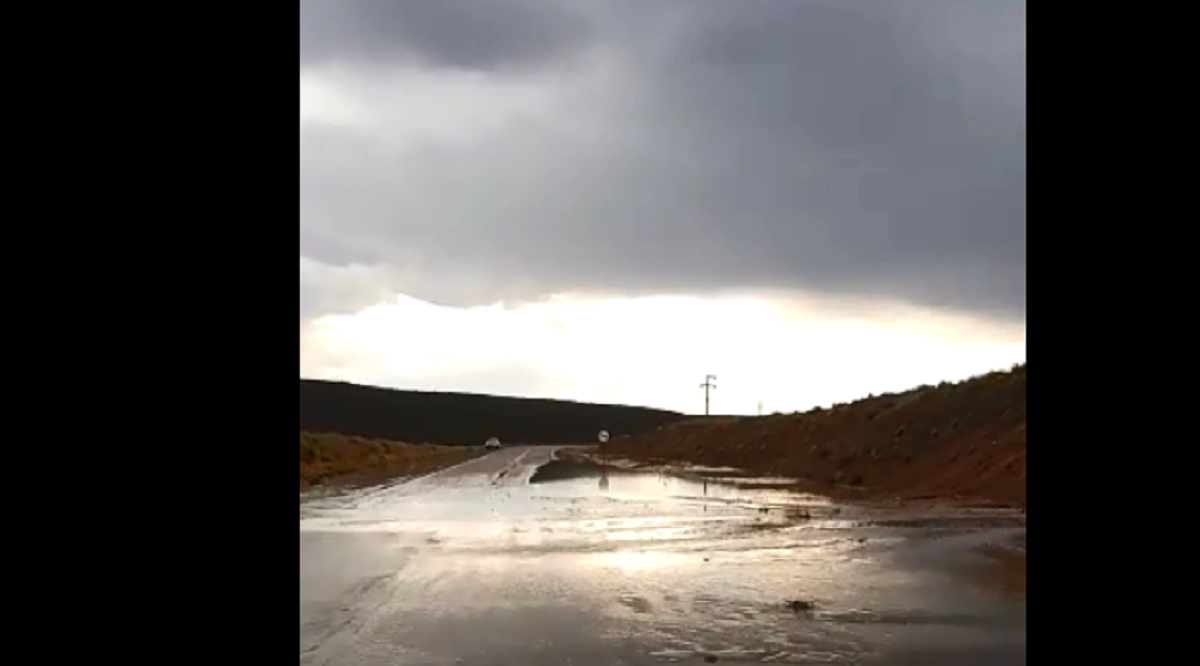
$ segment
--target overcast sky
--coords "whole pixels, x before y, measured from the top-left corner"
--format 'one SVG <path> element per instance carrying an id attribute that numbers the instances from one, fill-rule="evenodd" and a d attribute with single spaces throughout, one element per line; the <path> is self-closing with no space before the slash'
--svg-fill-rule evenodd
<path id="1" fill-rule="evenodd" d="M 707 373 L 719 374 L 716 411 L 795 409 L 941 378 L 955 378 L 1025 359 L 1025 3 L 985 0 L 300 0 L 300 144 L 301 374 L 408 387 L 641 403 L 692 411 L 703 408 L 697 385 Z"/>

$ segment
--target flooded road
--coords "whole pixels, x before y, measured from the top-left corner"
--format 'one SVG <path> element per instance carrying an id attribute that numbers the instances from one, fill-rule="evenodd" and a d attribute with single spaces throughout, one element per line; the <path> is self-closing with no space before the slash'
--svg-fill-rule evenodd
<path id="1" fill-rule="evenodd" d="M 505 664 L 537 666 L 684 663 L 881 664 L 1025 664 L 1025 602 L 1005 599 L 972 583 L 980 545 L 1007 541 L 1022 532 L 1023 517 L 983 510 L 919 514 L 835 505 L 822 498 L 643 474 L 610 475 L 603 491 L 597 475 L 542 481 L 536 469 L 551 460 L 553 448 L 514 446 L 422 479 L 300 502 L 300 661 L 302 665 Z M 786 604 L 794 599 L 812 603 L 812 609 L 795 612 Z"/>

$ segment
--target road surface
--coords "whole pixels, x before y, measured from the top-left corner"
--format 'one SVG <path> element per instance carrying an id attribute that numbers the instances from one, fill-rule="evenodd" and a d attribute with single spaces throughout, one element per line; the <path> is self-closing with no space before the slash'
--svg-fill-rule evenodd
<path id="1" fill-rule="evenodd" d="M 515 666 L 687 663 L 880 664 L 1025 664 L 1025 603 L 1003 599 L 972 583 L 966 568 L 975 563 L 972 547 L 1011 535 L 1005 516 L 979 513 L 921 519 L 837 506 L 817 497 L 745 490 L 654 475 L 611 476 L 605 491 L 594 476 L 531 484 L 533 470 L 552 459 L 551 447 L 510 447 L 422 479 L 300 502 L 300 661 L 302 665 L 389 665 L 511 664 Z M 812 611 L 793 612 L 785 603 L 793 599 L 813 602 Z"/>

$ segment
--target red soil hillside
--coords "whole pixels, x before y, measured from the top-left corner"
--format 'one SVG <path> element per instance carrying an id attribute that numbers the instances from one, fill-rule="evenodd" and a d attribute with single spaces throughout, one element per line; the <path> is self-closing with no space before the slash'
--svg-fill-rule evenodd
<path id="1" fill-rule="evenodd" d="M 755 474 L 790 477 L 831 488 L 856 488 L 868 495 L 976 499 L 1023 506 L 1025 502 L 1026 438 L 1026 368 L 1023 363 L 1009 371 L 991 373 L 954 384 L 946 383 L 798 414 L 699 420 L 667 426 L 649 434 L 615 439 L 608 447 L 611 454 L 648 462 L 681 461 L 704 465 L 737 467 Z"/>

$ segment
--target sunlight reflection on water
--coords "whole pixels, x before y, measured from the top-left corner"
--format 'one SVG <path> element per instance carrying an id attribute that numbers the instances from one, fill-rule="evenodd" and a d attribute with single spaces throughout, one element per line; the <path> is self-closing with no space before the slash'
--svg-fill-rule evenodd
<path id="1" fill-rule="evenodd" d="M 1023 610 L 1006 615 L 933 566 L 991 536 L 970 530 L 962 536 L 927 540 L 912 537 L 938 531 L 867 523 L 878 515 L 867 509 L 837 506 L 823 498 L 665 477 L 611 473 L 608 492 L 598 492 L 596 477 L 533 484 L 496 485 L 490 477 L 465 478 L 446 485 L 392 486 L 312 500 L 301 505 L 302 566 L 307 536 L 310 558 L 323 551 L 344 570 L 359 565 L 372 574 L 370 622 L 355 630 L 373 644 L 424 645 L 462 655 L 470 645 L 481 656 L 496 641 L 549 632 L 582 645 L 601 640 L 650 646 L 662 660 L 698 660 L 702 654 L 722 655 L 721 660 L 751 659 L 789 663 L 859 663 L 879 649 L 956 650 L 994 643 L 1007 649 L 1023 643 Z M 788 599 L 812 600 L 815 610 L 799 615 L 785 606 Z M 785 510 L 796 506 L 812 510 L 814 518 L 802 521 Z M 522 621 L 503 613 L 520 608 Z M 379 578 L 390 562 L 395 572 Z M 383 653 L 373 663 L 392 663 Z M 302 609 L 302 650 L 306 636 Z"/>

